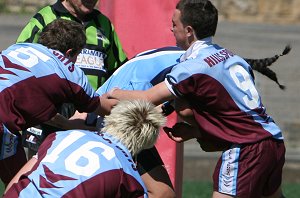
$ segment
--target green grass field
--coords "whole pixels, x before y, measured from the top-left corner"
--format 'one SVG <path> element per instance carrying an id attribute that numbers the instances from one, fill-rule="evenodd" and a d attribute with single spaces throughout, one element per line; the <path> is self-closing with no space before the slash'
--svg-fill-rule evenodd
<path id="1" fill-rule="evenodd" d="M 2 182 L 0 180 L 0 196 L 2 197 L 3 192 L 4 190 L 4 186 Z"/>
<path id="2" fill-rule="evenodd" d="M 211 197 L 212 187 L 212 183 L 210 182 L 189 181 L 188 181 L 184 181 L 183 186 L 183 198 L 209 198 Z M 283 185 L 283 189 L 284 193 L 287 198 L 299 198 L 300 196 L 300 183 L 294 183 L 292 184 L 285 184 Z M 3 185 L 0 181 L 0 193 L 1 197 L 4 189 L 4 187 Z"/>

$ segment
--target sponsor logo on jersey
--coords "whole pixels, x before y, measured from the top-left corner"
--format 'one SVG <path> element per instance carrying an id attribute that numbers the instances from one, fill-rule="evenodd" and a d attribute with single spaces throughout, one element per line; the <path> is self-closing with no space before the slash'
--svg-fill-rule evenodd
<path id="1" fill-rule="evenodd" d="M 66 57 L 59 52 L 57 51 L 52 50 L 54 51 L 52 51 L 55 56 L 66 66 L 67 66 L 69 71 L 72 72 L 74 71 L 74 63 Z"/>
<path id="2" fill-rule="evenodd" d="M 42 130 L 34 127 L 31 127 L 27 129 L 27 131 L 33 134 L 40 136 L 42 135 Z"/>
<path id="3" fill-rule="evenodd" d="M 94 50 L 87 49 L 83 49 L 79 55 L 77 56 L 76 65 L 77 66 L 81 68 L 92 69 L 97 70 L 101 70 L 105 71 L 104 64 L 104 59 L 105 59 L 107 55 L 104 53 Z"/>

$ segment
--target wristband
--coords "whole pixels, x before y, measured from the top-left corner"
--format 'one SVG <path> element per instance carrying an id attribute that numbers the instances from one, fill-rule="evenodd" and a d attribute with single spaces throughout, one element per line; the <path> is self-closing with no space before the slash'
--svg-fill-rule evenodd
<path id="1" fill-rule="evenodd" d="M 162 104 L 161 108 L 162 110 L 163 115 L 166 116 L 170 115 L 175 109 L 174 108 L 172 105 L 173 99 L 172 101 L 168 101 Z"/>

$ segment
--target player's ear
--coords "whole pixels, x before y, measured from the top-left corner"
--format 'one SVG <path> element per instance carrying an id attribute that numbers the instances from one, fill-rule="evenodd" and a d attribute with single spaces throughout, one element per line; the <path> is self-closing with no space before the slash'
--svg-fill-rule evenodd
<path id="1" fill-rule="evenodd" d="M 74 52 L 76 51 L 72 49 L 68 49 L 66 52 L 65 56 L 66 54 L 66 58 L 67 57 L 71 58 L 72 57 L 77 53 Z"/>
<path id="2" fill-rule="evenodd" d="M 73 49 L 68 49 L 65 54 L 66 57 L 70 59 L 73 63 L 75 63 L 78 55 L 80 51 L 76 51 Z"/>
<path id="3" fill-rule="evenodd" d="M 188 36 L 192 36 L 194 34 L 194 30 L 191 26 L 187 26 L 185 27 L 185 31 L 187 35 Z"/>

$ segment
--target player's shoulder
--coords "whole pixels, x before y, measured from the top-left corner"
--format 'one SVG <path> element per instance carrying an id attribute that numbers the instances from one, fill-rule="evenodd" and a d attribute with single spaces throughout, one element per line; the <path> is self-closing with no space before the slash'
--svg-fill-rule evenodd
<path id="1" fill-rule="evenodd" d="M 52 10 L 52 5 L 47 5 L 41 8 L 40 9 L 36 14 L 41 13 L 45 13 L 43 12 L 50 10 L 48 9 Z"/>
<path id="2" fill-rule="evenodd" d="M 165 47 L 158 48 L 147 50 L 139 53 L 134 57 L 138 57 L 148 55 L 161 55 L 173 53 L 180 54 L 185 53 L 183 52 L 185 51 L 180 48 L 176 46 L 167 46 Z"/>
<path id="3" fill-rule="evenodd" d="M 85 137 L 83 136 L 93 139 L 98 136 L 99 136 L 97 132 L 95 131 L 84 130 L 78 129 L 73 129 L 71 130 L 61 131 L 55 132 L 56 136 L 60 136 L 64 137 L 68 136 Z"/>
<path id="4" fill-rule="evenodd" d="M 36 43 L 30 43 L 25 42 L 21 43 L 16 43 L 10 46 L 5 50 L 2 51 L 4 52 L 18 50 L 19 54 L 20 53 L 27 51 L 30 51 L 35 54 L 37 55 L 38 52 L 49 52 L 49 49 L 46 47 L 40 44 Z"/>
<path id="5" fill-rule="evenodd" d="M 49 13 L 50 14 L 54 15 L 55 13 L 53 12 L 52 5 L 48 5 L 43 7 L 37 12 L 36 12 L 32 18 L 33 19 L 37 19 L 39 21 L 43 20 L 46 17 L 50 18 L 48 17 L 50 17 Z"/>
<path id="6" fill-rule="evenodd" d="M 43 144 L 44 144 L 55 147 L 63 142 L 68 142 L 68 144 L 76 145 L 76 147 L 79 147 L 84 144 L 91 141 L 95 141 L 99 142 L 104 141 L 96 133 L 96 132 L 85 130 L 79 130 L 73 129 L 75 130 L 58 131 L 54 133 L 52 133 L 44 140 Z"/>
<path id="7" fill-rule="evenodd" d="M 107 16 L 97 9 L 95 9 L 90 13 L 90 17 L 91 15 L 94 19 L 97 18 L 99 22 L 103 23 L 104 22 L 109 23 L 107 24 L 111 24 L 111 22 L 109 18 Z"/>

